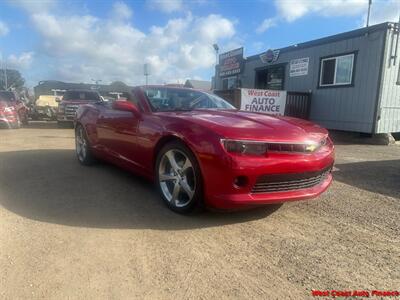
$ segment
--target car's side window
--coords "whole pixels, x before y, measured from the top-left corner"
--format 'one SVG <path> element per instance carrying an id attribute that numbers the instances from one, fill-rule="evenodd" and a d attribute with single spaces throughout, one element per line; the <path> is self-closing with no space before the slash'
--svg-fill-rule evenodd
<path id="1" fill-rule="evenodd" d="M 138 103 L 137 99 L 133 93 L 129 92 L 125 92 L 121 94 L 120 98 L 121 100 L 123 99 L 127 99 L 125 100 L 135 103 L 133 104 L 137 104 Z"/>
<path id="2" fill-rule="evenodd" d="M 121 96 L 121 98 L 125 98 L 126 100 L 131 102 L 135 104 L 142 112 L 143 110 L 143 109 L 142 105 L 138 99 L 134 92 L 124 92 Z"/>

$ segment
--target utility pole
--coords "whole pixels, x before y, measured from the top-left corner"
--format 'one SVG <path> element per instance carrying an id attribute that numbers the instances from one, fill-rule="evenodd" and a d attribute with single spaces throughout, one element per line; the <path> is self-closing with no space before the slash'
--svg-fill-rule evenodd
<path id="1" fill-rule="evenodd" d="M 6 62 L 2 57 L 2 67 L 4 74 L 4 89 L 7 90 L 8 88 L 8 84 L 7 71 L 7 67 Z"/>
<path id="2" fill-rule="evenodd" d="M 97 91 L 99 88 L 99 82 L 103 81 L 100 79 L 91 79 L 95 84 L 96 86 Z"/>
<path id="3" fill-rule="evenodd" d="M 370 13 L 372 2 L 372 0 L 368 0 L 368 9 L 367 18 L 366 27 L 369 27 Z"/>
<path id="4" fill-rule="evenodd" d="M 215 51 L 215 57 L 216 55 L 215 64 L 215 68 L 214 85 L 214 89 L 216 89 L 217 83 L 216 84 L 217 76 L 217 66 L 219 62 L 218 59 L 219 48 L 218 44 L 215 43 L 214 45 L 213 43 L 213 47 Z"/>
<path id="5" fill-rule="evenodd" d="M 148 84 L 148 76 L 150 75 L 149 68 L 147 63 L 145 63 L 144 66 L 144 75 L 146 79 L 146 87 Z"/>
<path id="6" fill-rule="evenodd" d="M 214 47 L 216 57 L 215 64 L 216 65 L 218 65 L 218 58 L 219 46 L 217 44 L 213 44 L 213 49 Z"/>

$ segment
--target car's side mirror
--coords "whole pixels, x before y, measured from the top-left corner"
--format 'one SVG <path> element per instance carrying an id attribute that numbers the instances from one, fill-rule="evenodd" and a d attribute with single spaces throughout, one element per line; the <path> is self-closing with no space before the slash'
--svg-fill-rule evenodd
<path id="1" fill-rule="evenodd" d="M 56 97 L 55 100 L 57 103 L 60 103 L 61 101 L 62 100 L 58 97 Z"/>
<path id="2" fill-rule="evenodd" d="M 133 103 L 129 101 L 123 100 L 115 100 L 112 105 L 113 109 L 117 110 L 126 111 L 132 112 L 135 116 L 139 116 L 140 114 L 140 112 L 137 106 Z"/>

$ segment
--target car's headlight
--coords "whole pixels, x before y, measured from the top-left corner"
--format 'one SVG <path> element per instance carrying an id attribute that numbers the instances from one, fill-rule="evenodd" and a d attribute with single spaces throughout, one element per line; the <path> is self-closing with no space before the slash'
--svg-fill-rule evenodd
<path id="1" fill-rule="evenodd" d="M 6 107 L 4 108 L 4 112 L 12 112 L 16 109 L 14 107 L 10 106 L 8 107 Z"/>
<path id="2" fill-rule="evenodd" d="M 63 113 L 64 113 L 65 109 L 65 106 L 63 105 L 59 105 L 58 108 L 58 112 Z"/>
<path id="3" fill-rule="evenodd" d="M 300 143 L 289 143 L 254 141 L 241 140 L 221 139 L 221 142 L 226 151 L 230 153 L 242 154 L 255 155 L 264 155 L 268 152 L 296 153 L 312 153 L 317 151 L 328 143 L 327 138 L 323 138 L 321 141 L 317 142 L 312 141 L 308 142 Z"/>
<path id="4" fill-rule="evenodd" d="M 264 142 L 254 141 L 232 140 L 226 139 L 222 139 L 221 142 L 227 152 L 232 153 L 242 154 L 255 155 L 264 155 L 267 151 L 267 144 Z"/>

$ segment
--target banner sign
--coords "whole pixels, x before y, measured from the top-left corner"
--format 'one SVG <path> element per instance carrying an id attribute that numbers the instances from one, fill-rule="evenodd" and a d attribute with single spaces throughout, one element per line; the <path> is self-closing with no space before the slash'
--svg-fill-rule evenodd
<path id="1" fill-rule="evenodd" d="M 249 89 L 241 89 L 241 110 L 245 111 L 258 112 L 269 114 L 278 115 L 284 115 L 285 110 L 286 98 L 287 92 L 280 90 L 271 90 Z"/>
<path id="2" fill-rule="evenodd" d="M 235 75 L 241 73 L 242 69 L 243 59 L 243 47 L 242 47 L 219 55 L 219 76 L 221 77 Z"/>
<path id="3" fill-rule="evenodd" d="M 290 61 L 290 72 L 289 70 L 290 77 L 301 76 L 307 75 L 308 74 L 309 58 L 310 57 L 308 57 L 304 58 L 294 59 Z"/>

